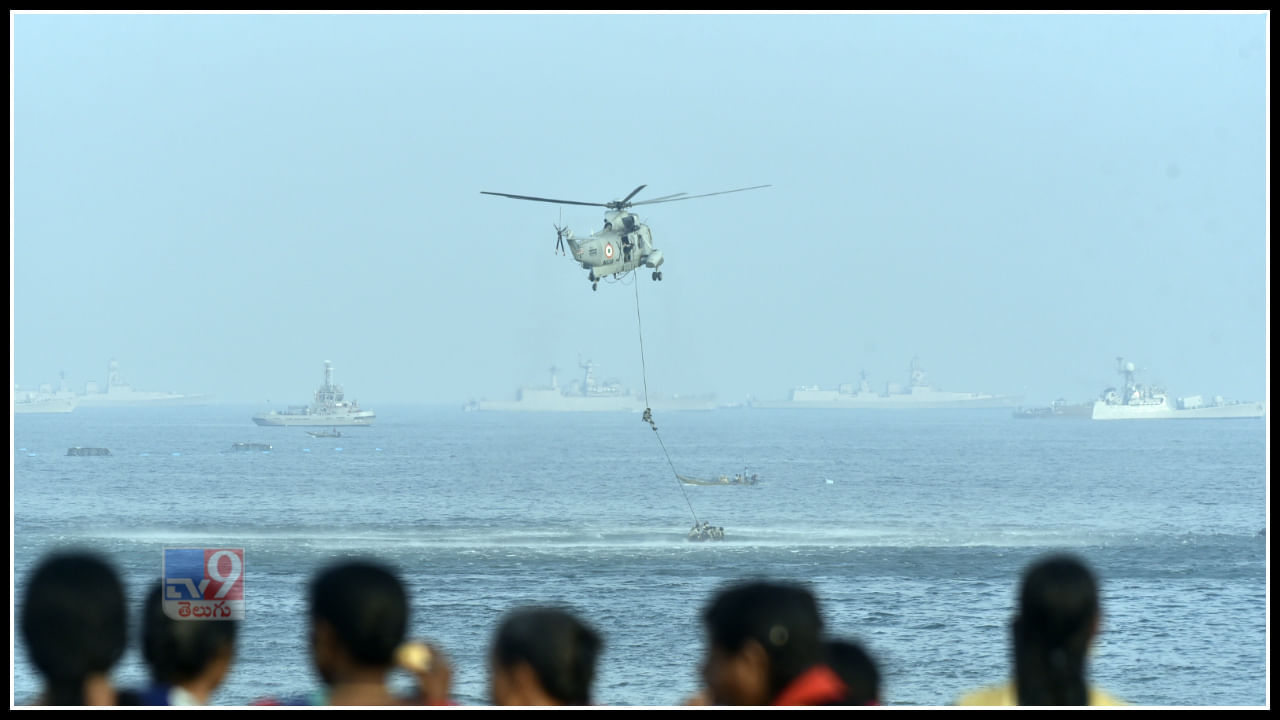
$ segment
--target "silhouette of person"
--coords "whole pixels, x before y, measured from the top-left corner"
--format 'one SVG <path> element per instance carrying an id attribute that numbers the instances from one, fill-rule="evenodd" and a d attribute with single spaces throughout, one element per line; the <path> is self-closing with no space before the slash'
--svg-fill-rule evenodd
<path id="1" fill-rule="evenodd" d="M 152 684 L 141 694 L 142 704 L 150 706 L 209 706 L 210 695 L 223 683 L 233 661 L 238 622 L 230 620 L 179 620 L 168 617 L 163 608 L 163 589 L 157 585 L 145 597 L 142 620 L 142 654 L 151 672 Z"/>
<path id="2" fill-rule="evenodd" d="M 43 690 L 33 705 L 82 705 L 91 706 L 138 705 L 137 693 L 117 690 L 110 679 L 110 671 L 125 652 L 127 641 L 127 607 L 124 586 L 113 567 L 95 554 L 77 550 L 56 553 L 43 559 L 27 581 L 21 604 L 15 613 L 30 660 L 43 679 Z"/>
<path id="3" fill-rule="evenodd" d="M 598 633 L 572 613 L 564 609 L 531 607 L 514 610 L 505 617 L 496 631 L 490 653 L 490 693 L 493 704 L 501 706 L 541 706 L 554 705 L 587 706 L 592 704 L 592 688 L 602 641 Z"/>
<path id="4" fill-rule="evenodd" d="M 701 614 L 710 641 L 701 672 L 706 688 L 697 701 L 714 705 L 779 706 L 808 706 L 841 704 L 849 690 L 844 682 L 826 662 L 822 620 L 815 596 L 806 588 L 788 583 L 754 581 L 719 590 Z"/>
<path id="5" fill-rule="evenodd" d="M 1021 706 L 1111 706 L 1128 704 L 1089 682 L 1087 668 L 1090 647 L 1098 633 L 1101 614 L 1096 576 L 1082 559 L 1070 554 L 1052 554 L 1036 560 L 1024 571 L 1016 613 L 1011 624 L 1013 647 L 1012 677 L 1006 683 L 967 693 L 956 701 L 956 705 Z"/>

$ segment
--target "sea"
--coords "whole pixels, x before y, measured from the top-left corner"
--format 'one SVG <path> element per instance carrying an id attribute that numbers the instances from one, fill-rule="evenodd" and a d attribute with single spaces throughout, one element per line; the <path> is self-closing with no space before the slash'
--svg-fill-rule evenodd
<path id="1" fill-rule="evenodd" d="M 112 676 L 119 687 L 139 687 L 147 678 L 136 637 L 142 595 L 160 579 L 164 548 L 243 548 L 245 610 L 234 667 L 212 701 L 229 706 L 310 692 L 321 687 L 307 653 L 307 595 L 309 578 L 330 563 L 362 557 L 384 563 L 402 578 L 413 604 L 409 635 L 441 645 L 453 666 L 454 698 L 462 705 L 489 704 L 486 652 L 502 614 L 530 604 L 568 606 L 604 636 L 593 700 L 600 705 L 651 707 L 679 705 L 696 692 L 707 640 L 699 615 L 717 589 L 751 578 L 803 583 L 817 596 L 829 634 L 861 643 L 879 665 L 885 705 L 946 706 L 968 690 L 1002 681 L 1010 673 L 1010 623 L 1021 570 L 1046 553 L 1073 552 L 1092 566 L 1101 584 L 1102 621 L 1088 668 L 1093 683 L 1130 702 L 1150 706 L 1269 706 L 1269 450 L 1265 420 L 1095 422 L 1075 419 L 1015 419 L 1009 410 L 821 410 L 741 408 L 655 414 L 656 432 L 635 413 L 465 413 L 461 407 L 379 406 L 374 426 L 342 429 L 341 438 L 312 438 L 301 428 L 257 427 L 250 407 L 213 405 L 169 408 L 80 408 L 68 415 L 15 415 L 12 430 L 12 608 L 17 623 L 25 580 L 42 556 L 68 547 L 94 550 L 118 568 L 130 592 L 130 647 Z M 41 689 L 19 634 L 12 633 L 11 703 L 28 704 Z M 689 486 L 674 473 L 706 478 L 746 471 L 760 478 L 755 486 Z M 688 529 L 702 520 L 725 529 L 722 542 L 689 542 Z M 66 455 L 75 446 L 109 448 L 110 457 Z M 235 443 L 269 443 L 270 451 L 234 451 Z M 396 673 L 390 682 L 407 690 L 411 680 Z"/>

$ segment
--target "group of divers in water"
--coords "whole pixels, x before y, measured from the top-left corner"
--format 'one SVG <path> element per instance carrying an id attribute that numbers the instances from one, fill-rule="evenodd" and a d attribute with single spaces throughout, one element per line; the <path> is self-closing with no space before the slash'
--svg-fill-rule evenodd
<path id="1" fill-rule="evenodd" d="M 688 533 L 688 540 L 693 541 L 720 540 L 724 540 L 724 527 L 710 526 L 708 521 L 704 521 L 694 525 Z"/>

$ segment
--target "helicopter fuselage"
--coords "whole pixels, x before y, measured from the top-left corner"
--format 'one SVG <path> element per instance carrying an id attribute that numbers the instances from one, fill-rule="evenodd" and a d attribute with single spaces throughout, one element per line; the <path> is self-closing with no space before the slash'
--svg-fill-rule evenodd
<path id="1" fill-rule="evenodd" d="M 566 238 L 573 256 L 583 269 L 589 270 L 588 279 L 593 283 L 602 278 L 631 271 L 643 266 L 655 269 L 661 266 L 664 260 L 661 251 L 654 248 L 650 229 L 630 213 L 619 211 L 607 213 L 604 227 L 583 240 L 576 240 L 570 231 Z"/>

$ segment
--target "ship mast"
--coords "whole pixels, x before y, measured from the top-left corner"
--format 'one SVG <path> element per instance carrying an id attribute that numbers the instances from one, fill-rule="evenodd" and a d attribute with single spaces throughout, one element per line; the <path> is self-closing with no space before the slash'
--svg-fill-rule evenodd
<path id="1" fill-rule="evenodd" d="M 927 386 L 926 379 L 926 375 L 920 364 L 917 356 L 912 358 L 909 369 L 910 379 L 910 388 Z"/>
<path id="2" fill-rule="evenodd" d="M 1131 362 L 1125 363 L 1122 357 L 1117 356 L 1117 369 L 1123 378 L 1123 391 L 1122 404 L 1133 404 L 1136 399 L 1134 394 L 1139 394 L 1139 390 L 1134 381 L 1135 371 L 1135 365 Z"/>
<path id="3" fill-rule="evenodd" d="M 324 373 L 324 384 L 315 392 L 315 403 L 318 405 L 335 405 L 343 399 L 343 391 L 341 386 L 337 385 L 332 382 L 332 369 L 331 362 L 327 360 L 324 363 L 325 368 Z"/>

